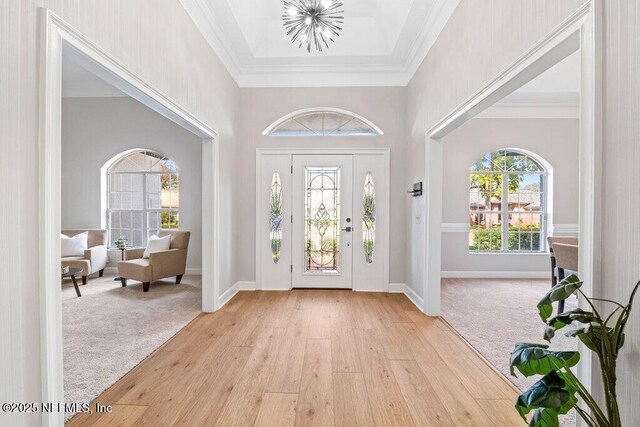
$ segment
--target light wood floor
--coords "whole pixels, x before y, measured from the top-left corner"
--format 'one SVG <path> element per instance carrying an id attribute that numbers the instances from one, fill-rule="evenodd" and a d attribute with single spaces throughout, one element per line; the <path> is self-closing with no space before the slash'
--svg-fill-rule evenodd
<path id="1" fill-rule="evenodd" d="M 347 291 L 296 290 L 291 292 L 242 292 L 217 313 L 201 315 L 144 361 L 95 400 L 101 404 L 114 405 L 111 414 L 79 414 L 68 425 L 138 425 L 161 426 L 167 425 L 320 426 L 514 426 L 523 424 L 513 407 L 517 391 L 480 357 L 441 319 L 424 316 L 403 295 L 358 293 Z"/>

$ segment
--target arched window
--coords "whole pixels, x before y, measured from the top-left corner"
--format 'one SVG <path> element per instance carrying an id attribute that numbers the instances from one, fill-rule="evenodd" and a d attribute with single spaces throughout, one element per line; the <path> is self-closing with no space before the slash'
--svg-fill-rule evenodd
<path id="1" fill-rule="evenodd" d="M 515 150 L 505 149 L 485 155 L 472 165 L 470 172 L 470 223 L 469 250 L 473 252 L 540 252 L 545 250 L 545 236 L 547 212 L 547 171 L 540 161 L 536 160 L 529 154 Z"/>
<path id="2" fill-rule="evenodd" d="M 111 160 L 106 170 L 107 227 L 109 231 L 109 239 L 111 246 L 120 236 L 125 236 L 132 246 L 145 246 L 149 237 L 163 230 L 179 228 L 179 177 L 177 164 L 160 153 L 147 150 L 134 150 L 123 153 Z"/>
<path id="3" fill-rule="evenodd" d="M 348 111 L 332 108 L 314 108 L 297 111 L 281 118 L 275 122 L 263 132 L 263 136 L 324 136 L 333 137 L 356 136 L 378 136 L 383 135 L 382 130 L 368 120 L 354 113 Z"/>

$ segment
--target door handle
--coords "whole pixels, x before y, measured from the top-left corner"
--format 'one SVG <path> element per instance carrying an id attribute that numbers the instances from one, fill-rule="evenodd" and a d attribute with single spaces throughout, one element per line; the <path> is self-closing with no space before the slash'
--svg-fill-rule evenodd
<path id="1" fill-rule="evenodd" d="M 342 231 L 346 232 L 350 232 L 352 231 L 352 227 L 348 226 L 348 227 L 341 229 Z"/>

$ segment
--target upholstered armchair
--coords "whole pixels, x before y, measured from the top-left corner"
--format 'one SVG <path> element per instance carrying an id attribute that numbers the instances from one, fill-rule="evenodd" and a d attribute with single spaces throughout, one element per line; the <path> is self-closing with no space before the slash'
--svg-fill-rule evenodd
<path id="1" fill-rule="evenodd" d="M 108 261 L 107 250 L 107 230 L 62 230 L 62 234 L 71 237 L 84 232 L 88 232 L 87 241 L 87 248 L 84 252 L 84 256 L 69 256 L 61 258 L 61 267 L 77 268 L 81 268 L 82 283 L 86 285 L 88 276 L 98 271 L 100 277 L 102 277 Z"/>
<path id="2" fill-rule="evenodd" d="M 143 258 L 145 248 L 138 248 L 125 250 L 124 257 L 124 261 L 118 262 L 118 273 L 121 279 L 122 286 L 126 288 L 128 279 L 136 280 L 143 283 L 143 291 L 148 292 L 152 281 L 174 276 L 176 276 L 176 284 L 180 284 L 182 278 L 186 270 L 186 263 L 190 236 L 190 232 L 182 231 L 161 231 L 157 237 L 171 236 L 170 250 L 149 253 L 149 258 Z"/>

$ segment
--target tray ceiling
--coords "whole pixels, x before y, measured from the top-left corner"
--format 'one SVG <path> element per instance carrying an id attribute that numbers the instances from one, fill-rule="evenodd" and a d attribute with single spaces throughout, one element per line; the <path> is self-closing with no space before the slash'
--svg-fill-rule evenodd
<path id="1" fill-rule="evenodd" d="M 345 21 L 342 33 L 324 52 L 308 52 L 291 43 L 282 24 L 283 0 L 181 0 L 182 4 L 236 81 L 241 87 L 328 86 L 403 86 L 408 83 L 458 4 L 460 0 L 344 0 Z"/>

